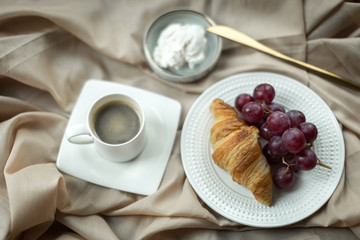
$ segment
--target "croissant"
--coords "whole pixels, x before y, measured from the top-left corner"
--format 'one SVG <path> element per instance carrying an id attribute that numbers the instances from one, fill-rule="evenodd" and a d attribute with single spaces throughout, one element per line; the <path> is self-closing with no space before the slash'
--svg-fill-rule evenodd
<path id="1" fill-rule="evenodd" d="M 210 131 L 210 140 L 213 150 L 212 158 L 219 167 L 229 172 L 233 180 L 247 188 L 252 192 L 257 201 L 268 206 L 272 205 L 272 179 L 270 171 L 270 167 L 266 159 L 262 153 L 261 147 L 258 141 L 259 135 L 259 130 L 254 126 L 249 126 L 243 119 L 239 118 L 236 110 L 231 106 L 227 104 L 221 99 L 214 99 L 210 106 L 210 110 L 212 113 L 215 121 Z"/>

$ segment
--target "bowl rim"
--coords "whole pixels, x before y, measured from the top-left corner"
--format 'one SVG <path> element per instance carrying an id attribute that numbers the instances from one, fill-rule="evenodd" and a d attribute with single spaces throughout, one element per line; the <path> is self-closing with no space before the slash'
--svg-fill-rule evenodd
<path id="1" fill-rule="evenodd" d="M 158 65 L 154 60 L 147 45 L 147 41 L 148 39 L 149 33 L 158 21 L 170 15 L 178 13 L 194 14 L 203 18 L 212 26 L 214 26 L 217 24 L 210 17 L 205 14 L 195 10 L 190 9 L 186 9 L 180 8 L 182 9 L 175 9 L 167 11 L 162 14 L 158 17 L 153 20 L 148 26 L 145 32 L 143 39 L 143 48 L 146 58 L 149 63 L 150 67 L 154 70 L 156 69 L 155 73 L 156 73 L 162 77 L 172 81 L 179 82 L 189 82 L 197 80 L 206 75 L 209 71 L 213 69 L 219 58 L 221 54 L 222 48 L 222 41 L 221 37 L 217 36 L 218 44 L 216 54 L 210 63 L 205 66 L 197 71 L 187 75 L 181 76 L 176 75 L 172 74 L 160 67 Z"/>

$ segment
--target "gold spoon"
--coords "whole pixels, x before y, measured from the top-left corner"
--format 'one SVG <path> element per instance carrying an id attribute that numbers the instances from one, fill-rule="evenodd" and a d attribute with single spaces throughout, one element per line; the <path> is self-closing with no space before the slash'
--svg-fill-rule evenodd
<path id="1" fill-rule="evenodd" d="M 323 74 L 327 75 L 336 79 L 342 83 L 344 83 L 360 91 L 360 83 L 347 79 L 336 74 L 332 73 L 320 68 L 293 58 L 289 57 L 262 44 L 254 39 L 243 33 L 227 26 L 220 25 L 216 25 L 208 28 L 207 27 L 207 31 L 231 40 L 253 48 L 271 55 L 279 58 L 296 64 L 301 66 Z"/>

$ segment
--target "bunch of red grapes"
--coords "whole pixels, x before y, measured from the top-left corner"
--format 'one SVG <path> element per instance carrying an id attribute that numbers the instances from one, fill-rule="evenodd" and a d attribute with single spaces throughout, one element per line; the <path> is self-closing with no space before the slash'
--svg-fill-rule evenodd
<path id="1" fill-rule="evenodd" d="M 269 163 L 274 166 L 281 164 L 273 173 L 273 181 L 276 186 L 281 189 L 285 189 L 291 187 L 295 181 L 295 173 L 300 170 L 308 171 L 313 169 L 317 164 L 331 169 L 330 167 L 322 163 L 311 149 L 313 143 L 317 137 L 318 133 L 317 128 L 313 123 L 307 122 L 304 114 L 298 110 L 292 110 L 286 111 L 282 105 L 273 102 L 275 95 L 275 89 L 269 84 L 264 83 L 255 87 L 252 95 L 245 93 L 238 95 L 235 100 L 235 106 L 238 111 L 241 112 L 244 119 L 248 124 L 257 126 L 260 131 L 260 136 L 267 141 L 262 150 L 264 155 Z"/>

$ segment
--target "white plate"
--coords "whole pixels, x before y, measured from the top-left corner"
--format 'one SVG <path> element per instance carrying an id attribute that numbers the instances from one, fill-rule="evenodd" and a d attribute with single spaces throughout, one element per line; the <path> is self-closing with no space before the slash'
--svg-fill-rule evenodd
<path id="1" fill-rule="evenodd" d="M 337 121 L 331 110 L 319 96 L 302 84 L 286 76 L 270 73 L 258 72 L 235 75 L 225 79 L 215 84 L 205 91 L 196 101 L 191 108 L 187 116 L 183 127 L 181 139 L 181 152 L 183 165 L 187 176 L 193 188 L 203 201 L 214 210 L 225 217 L 242 224 L 259 227 L 279 227 L 297 222 L 309 216 L 326 203 L 336 188 L 343 172 L 344 162 L 344 144 L 341 130 Z M 269 207 L 257 202 L 249 190 L 233 181 L 228 173 L 216 166 L 211 157 L 212 149 L 209 141 L 210 129 L 213 123 L 213 117 L 208 109 L 213 99 L 220 98 L 232 106 L 237 95 L 241 93 L 252 93 L 255 86 L 262 83 L 269 83 L 275 88 L 276 94 L 274 101 L 281 104 L 287 109 L 296 109 L 302 111 L 309 122 L 313 122 L 318 128 L 318 137 L 314 143 L 314 150 L 320 160 L 331 166 L 332 170 L 318 166 L 309 172 L 302 171 L 297 174 L 295 184 L 288 191 L 279 191 L 274 186 L 273 199 L 273 205 Z"/>
<path id="2" fill-rule="evenodd" d="M 100 157 L 92 144 L 77 145 L 69 142 L 63 137 L 57 160 L 57 167 L 63 172 L 95 184 L 124 191 L 146 195 L 152 194 L 157 190 L 163 176 L 172 148 L 176 134 L 180 117 L 181 109 L 180 103 L 172 99 L 154 93 L 118 83 L 114 83 L 98 80 L 88 80 L 84 86 L 79 97 L 68 122 L 68 126 L 85 122 L 88 110 L 94 101 L 104 95 L 112 93 L 124 93 L 132 97 L 140 103 L 143 107 L 146 118 L 146 134 L 147 142 L 145 148 L 137 158 L 132 161 L 124 163 L 116 163 L 105 160 Z"/>

